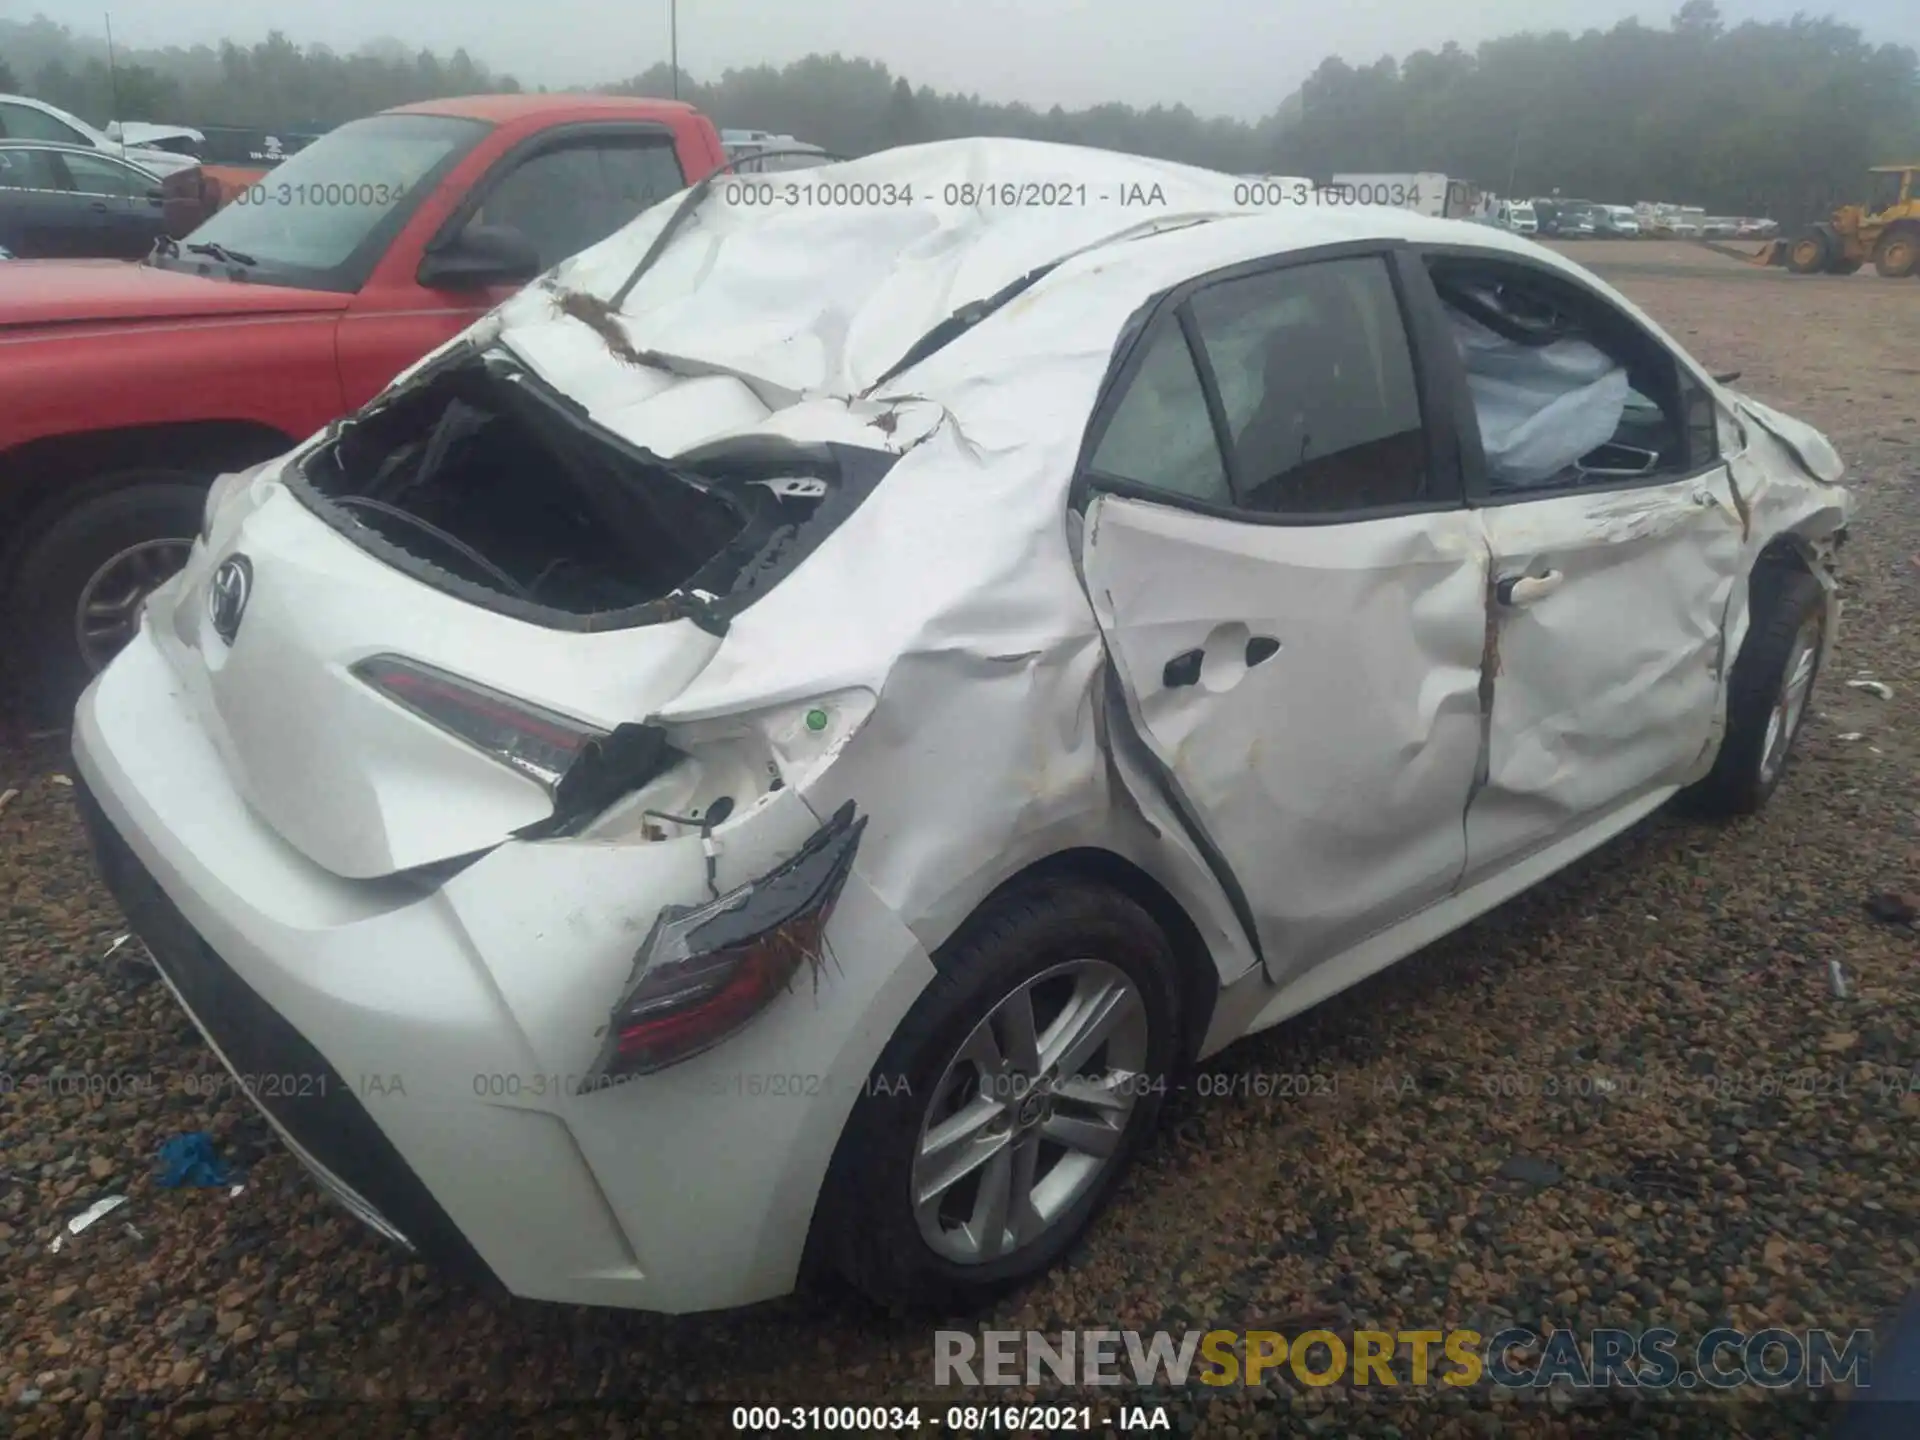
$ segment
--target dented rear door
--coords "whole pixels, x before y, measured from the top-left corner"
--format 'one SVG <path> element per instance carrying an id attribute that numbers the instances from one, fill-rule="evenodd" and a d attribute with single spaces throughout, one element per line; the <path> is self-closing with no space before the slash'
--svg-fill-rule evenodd
<path id="1" fill-rule="evenodd" d="M 1241 522 L 1106 494 L 1093 502 L 1085 561 L 1089 587 L 1134 726 L 1163 769 L 1165 783 L 1252 926 L 1271 979 L 1289 979 L 1451 891 L 1466 860 L 1461 825 L 1479 748 L 1478 664 L 1482 640 L 1480 547 L 1469 514 L 1418 515 L 1332 527 L 1285 528 Z"/>
<path id="2" fill-rule="evenodd" d="M 1276 982 L 1291 979 L 1451 892 L 1466 862 L 1462 822 L 1479 752 L 1484 553 L 1475 516 L 1462 505 L 1445 411 L 1435 432 L 1400 312 L 1390 256 L 1344 252 L 1297 258 L 1203 282 L 1170 297 L 1128 359 L 1089 440 L 1084 576 L 1133 727 L 1158 763 L 1159 782 L 1214 867 Z"/>

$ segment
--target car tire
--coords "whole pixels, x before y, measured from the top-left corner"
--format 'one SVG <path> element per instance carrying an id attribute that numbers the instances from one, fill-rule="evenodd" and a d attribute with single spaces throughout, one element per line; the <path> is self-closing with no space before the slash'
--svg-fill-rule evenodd
<path id="1" fill-rule="evenodd" d="M 124 572 L 129 584 L 150 579 L 154 584 L 175 570 L 200 529 L 207 485 L 177 470 L 149 470 L 114 475 L 108 487 L 64 513 L 27 541 L 14 566 L 0 616 L 12 660 L 10 678 L 31 716 L 46 724 L 65 723 L 96 667 L 82 643 L 77 621 L 82 598 L 107 566 L 117 561 L 120 568 L 104 575 L 109 582 Z"/>
<path id="2" fill-rule="evenodd" d="M 1719 753 L 1708 775 L 1682 793 L 1683 808 L 1702 817 L 1724 818 L 1753 813 L 1763 806 L 1784 777 L 1818 677 L 1829 614 L 1828 594 L 1818 580 L 1800 568 L 1779 565 L 1757 568 L 1751 582 L 1749 628 L 1728 680 L 1726 727 Z"/>
<path id="3" fill-rule="evenodd" d="M 865 1296 L 889 1309 L 972 1308 L 1049 1269 L 1078 1238 L 1110 1197 L 1154 1123 L 1181 1045 L 1176 962 L 1165 934 L 1143 908 L 1114 890 L 1088 881 L 1050 881 L 1009 891 L 980 911 L 940 953 L 937 976 L 910 1011 L 879 1059 L 843 1133 L 819 1212 L 826 1259 Z M 1071 987 L 1075 996 L 1119 992 L 1120 1029 L 1086 1058 L 1130 1078 L 1104 1089 L 1108 1105 L 1126 1101 L 1125 1115 L 1100 1114 L 1065 1094 L 988 1079 L 971 1061 L 983 1030 L 1010 1054 L 1007 1006 L 1023 993 L 1032 999 L 1035 1030 L 1045 1044 L 1053 1005 Z M 941 1158 L 920 1153 L 938 1123 L 953 1131 L 957 1115 L 991 1114 L 997 1102 L 1003 1114 L 979 1128 L 970 1143 L 999 1155 L 948 1188 L 936 1187 Z M 1052 1214 L 1039 1199 L 1026 1211 L 1037 1227 L 1029 1236 L 983 1219 L 983 1196 L 995 1179 L 1020 1174 L 1024 1146 L 1042 1183 L 1026 1190 L 1033 1197 L 1052 1185 Z M 1057 1122 L 1083 1123 L 1102 1118 L 1104 1159 L 1064 1148 L 1048 1137 Z M 971 1238 L 996 1233 L 1004 1254 Z M 962 1209 L 972 1223 L 946 1228 Z M 929 1205 L 915 1205 L 921 1191 L 937 1198 Z"/>

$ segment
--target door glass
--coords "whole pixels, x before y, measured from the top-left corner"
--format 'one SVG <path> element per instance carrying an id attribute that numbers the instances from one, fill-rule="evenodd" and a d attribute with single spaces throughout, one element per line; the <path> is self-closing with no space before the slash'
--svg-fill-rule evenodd
<path id="1" fill-rule="evenodd" d="M 1231 491 L 1200 381 L 1179 325 L 1163 322 L 1113 415 L 1089 467 L 1099 474 L 1140 484 L 1178 496 L 1223 505 L 1232 503 Z"/>
<path id="2" fill-rule="evenodd" d="M 68 153 L 59 157 L 72 180 L 74 189 L 82 193 L 123 197 L 142 195 L 158 186 L 158 181 L 145 179 L 129 169 L 102 157 Z"/>
<path id="3" fill-rule="evenodd" d="M 510 226 L 535 244 L 543 268 L 549 268 L 607 237 L 657 201 L 681 189 L 684 183 L 672 145 L 662 141 L 637 143 L 631 141 L 573 145 L 540 153 L 523 162 L 490 191 L 468 223 Z"/>
<path id="4" fill-rule="evenodd" d="M 603 148 L 594 152 L 600 157 L 616 228 L 629 222 L 651 206 L 683 189 L 685 182 L 676 153 L 670 144 L 648 143 Z"/>
<path id="5" fill-rule="evenodd" d="M 15 103 L 0 103 L 0 132 L 7 138 L 91 145 L 89 137 L 62 121 L 35 108 Z"/>
<path id="6" fill-rule="evenodd" d="M 1428 495 L 1426 447 L 1412 361 L 1393 287 L 1383 258 L 1363 257 L 1284 268 L 1210 286 L 1191 301 L 1220 393 L 1243 507 L 1277 513 L 1341 512 L 1417 502 Z"/>
<path id="7" fill-rule="evenodd" d="M 0 150 L 0 188 L 62 191 L 66 188 L 60 176 L 55 173 L 50 153 L 43 150 L 20 148 Z"/>

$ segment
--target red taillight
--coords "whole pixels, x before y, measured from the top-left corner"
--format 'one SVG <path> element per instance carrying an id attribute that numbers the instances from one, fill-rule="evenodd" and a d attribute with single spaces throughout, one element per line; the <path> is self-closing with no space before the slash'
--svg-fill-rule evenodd
<path id="1" fill-rule="evenodd" d="M 738 1031 L 790 985 L 802 967 L 823 961 L 826 926 L 850 871 L 864 824 L 849 801 L 791 860 L 764 876 L 699 907 L 671 906 L 662 911 L 639 954 L 634 977 L 613 1010 L 607 1038 L 592 1074 L 593 1081 L 655 1072 L 704 1051 Z"/>
<path id="2" fill-rule="evenodd" d="M 360 661 L 351 668 L 356 677 L 416 715 L 552 790 L 588 743 L 605 738 L 607 732 L 433 668 L 392 656 L 377 656 Z"/>

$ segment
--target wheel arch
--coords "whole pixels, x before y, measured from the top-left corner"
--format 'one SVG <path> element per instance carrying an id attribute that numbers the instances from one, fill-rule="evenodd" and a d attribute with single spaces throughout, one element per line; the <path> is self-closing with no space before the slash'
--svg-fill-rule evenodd
<path id="1" fill-rule="evenodd" d="M 1075 881 L 1090 882 L 1115 890 L 1141 906 L 1162 930 L 1174 955 L 1181 1013 L 1180 1055 L 1183 1063 L 1191 1061 L 1210 1024 L 1221 987 L 1220 972 L 1199 928 L 1180 901 L 1145 869 L 1117 852 L 1093 846 L 1079 846 L 1057 851 L 1033 861 L 1003 880 L 974 906 L 968 916 L 932 954 L 938 969 L 976 918 L 1013 891 Z"/>
<path id="2" fill-rule="evenodd" d="M 274 427 L 251 420 L 209 420 L 91 431 L 40 437 L 0 454 L 0 533 L 12 537 L 0 557 L 0 581 L 10 571 L 32 539 L 69 508 L 119 487 L 115 471 L 177 467 L 190 471 L 235 469 L 291 450 L 296 440 Z"/>

